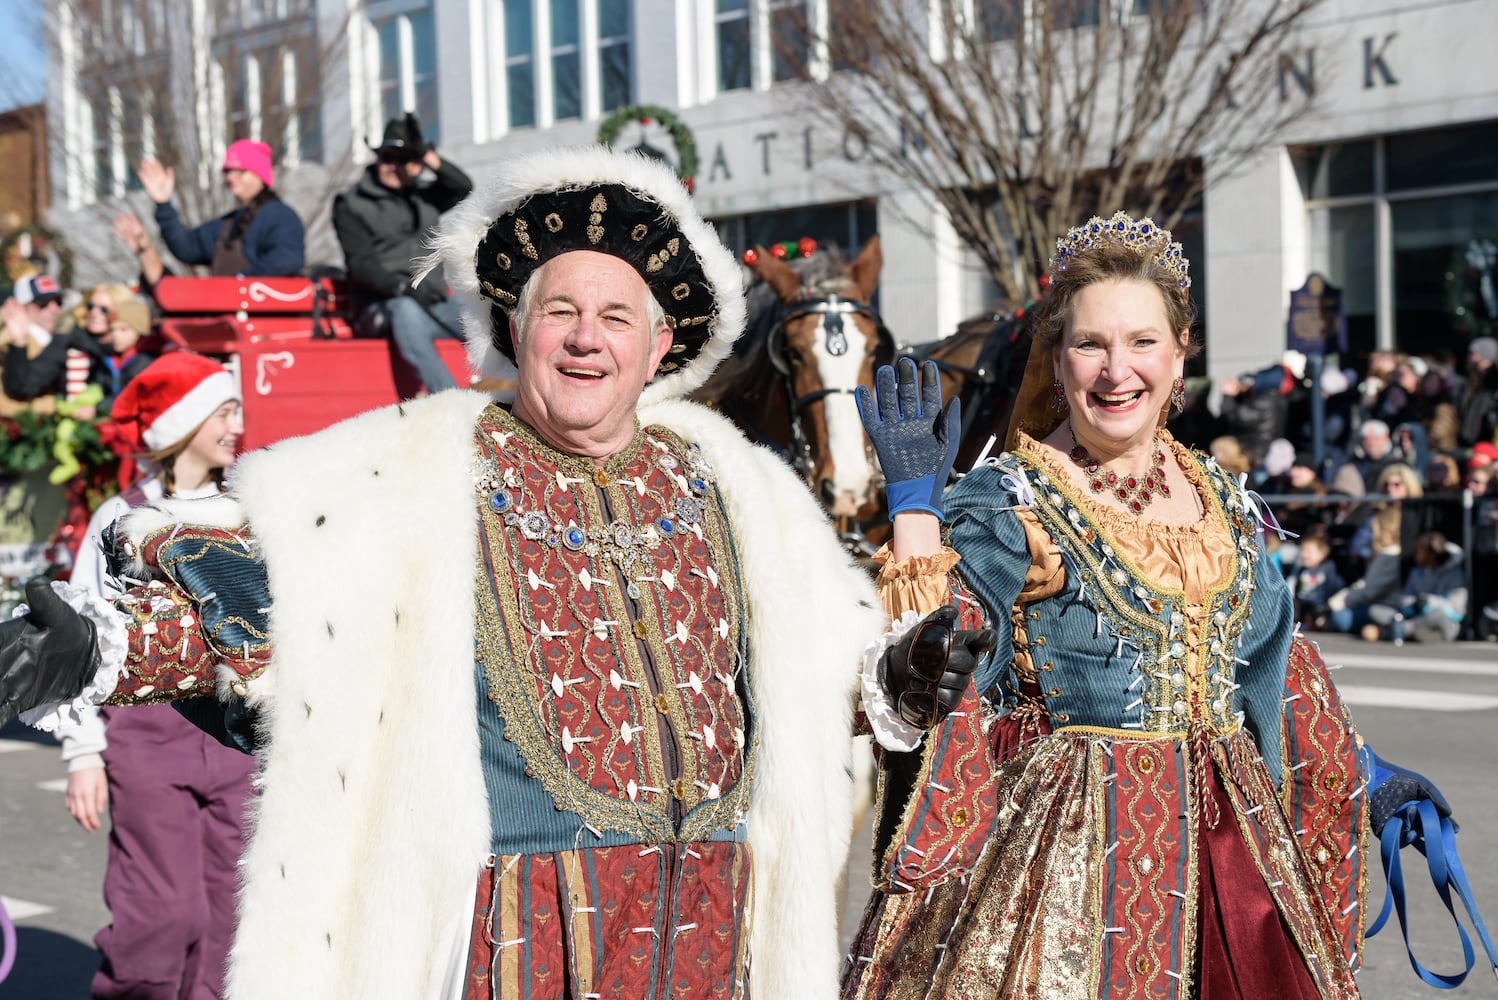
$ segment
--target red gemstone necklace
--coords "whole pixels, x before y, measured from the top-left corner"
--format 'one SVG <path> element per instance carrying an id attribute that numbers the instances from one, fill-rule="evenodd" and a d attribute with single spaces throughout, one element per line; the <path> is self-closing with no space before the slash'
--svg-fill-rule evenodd
<path id="1" fill-rule="evenodd" d="M 1077 442 L 1072 433 L 1073 446 L 1069 454 L 1071 459 L 1085 471 L 1089 488 L 1094 495 L 1109 491 L 1132 512 L 1139 513 L 1154 500 L 1156 495 L 1170 497 L 1170 491 L 1164 471 L 1164 453 L 1157 443 L 1151 469 L 1142 475 L 1123 475 L 1101 468 L 1100 463 Z"/>

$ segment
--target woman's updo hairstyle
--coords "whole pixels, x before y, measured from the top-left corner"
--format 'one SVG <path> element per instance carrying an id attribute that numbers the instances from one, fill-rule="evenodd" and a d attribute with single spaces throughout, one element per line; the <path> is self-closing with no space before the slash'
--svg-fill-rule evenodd
<path id="1" fill-rule="evenodd" d="M 1136 220 L 1121 211 L 1106 220 L 1098 216 L 1073 229 L 1057 241 L 1057 251 L 1049 265 L 1050 284 L 1036 311 L 1033 334 L 1039 346 L 1051 351 L 1061 342 L 1076 294 L 1089 285 L 1112 280 L 1140 281 L 1153 285 L 1161 292 L 1172 336 L 1179 338 L 1181 330 L 1189 329 L 1197 317 L 1189 295 L 1189 264 L 1179 243 L 1172 242 L 1171 233 L 1147 218 Z M 1200 352 L 1201 344 L 1195 339 L 1185 345 L 1188 357 Z"/>

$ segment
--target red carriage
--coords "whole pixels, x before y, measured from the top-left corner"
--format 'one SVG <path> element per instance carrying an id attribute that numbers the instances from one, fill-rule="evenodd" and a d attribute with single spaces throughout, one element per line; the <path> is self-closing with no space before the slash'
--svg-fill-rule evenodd
<path id="1" fill-rule="evenodd" d="M 240 379 L 245 430 L 241 446 L 247 450 L 317 430 L 358 413 L 414 395 L 420 384 L 387 339 L 362 339 L 354 337 L 347 288 L 342 282 L 327 278 L 166 278 L 157 283 L 154 294 L 163 314 L 158 333 L 166 345 L 210 355 L 223 362 Z M 467 381 L 467 364 L 462 343 L 444 338 L 436 348 L 461 385 Z"/>

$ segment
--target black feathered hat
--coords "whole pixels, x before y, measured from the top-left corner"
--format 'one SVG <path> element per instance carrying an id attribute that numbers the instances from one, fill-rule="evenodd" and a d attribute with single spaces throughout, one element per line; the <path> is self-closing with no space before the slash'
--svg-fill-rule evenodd
<path id="1" fill-rule="evenodd" d="M 445 219 L 437 242 L 448 279 L 470 305 L 468 337 L 471 363 L 480 374 L 495 371 L 493 352 L 514 360 L 509 317 L 527 280 L 549 259 L 578 249 L 606 253 L 624 260 L 640 274 L 673 329 L 673 344 L 642 397 L 644 403 L 686 393 L 706 380 L 743 329 L 745 312 L 741 270 L 712 227 L 697 212 L 690 196 L 668 165 L 641 156 L 596 146 L 567 150 L 550 150 L 509 161 L 485 192 L 471 196 Z"/>

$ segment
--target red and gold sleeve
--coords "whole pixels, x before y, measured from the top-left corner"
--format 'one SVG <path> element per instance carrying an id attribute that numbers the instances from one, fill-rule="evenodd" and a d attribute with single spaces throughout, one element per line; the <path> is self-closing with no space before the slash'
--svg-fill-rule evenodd
<path id="1" fill-rule="evenodd" d="M 1316 647 L 1298 636 L 1291 647 L 1285 685 L 1285 710 L 1282 715 L 1282 736 L 1285 759 L 1281 797 L 1313 878 L 1350 959 L 1361 953 L 1366 895 L 1367 780 L 1360 740 Z"/>
<path id="2" fill-rule="evenodd" d="M 996 714 L 970 684 L 956 710 L 931 730 L 916 749 L 905 753 L 875 748 L 879 766 L 876 805 L 880 819 L 876 834 L 874 883 L 885 892 L 899 893 L 923 890 L 966 874 L 977 861 L 997 816 L 996 773 L 989 736 Z M 962 630 L 988 627 L 981 607 L 954 573 L 942 572 L 947 601 L 955 601 Z"/>
<path id="3" fill-rule="evenodd" d="M 140 558 L 158 578 L 132 589 L 116 601 L 116 607 L 129 618 L 128 645 L 124 673 L 109 703 L 135 704 L 195 697 L 210 694 L 245 696 L 269 664 L 272 649 L 267 622 L 270 601 L 263 565 L 243 533 L 217 528 L 179 526 L 153 533 L 140 544 Z"/>

